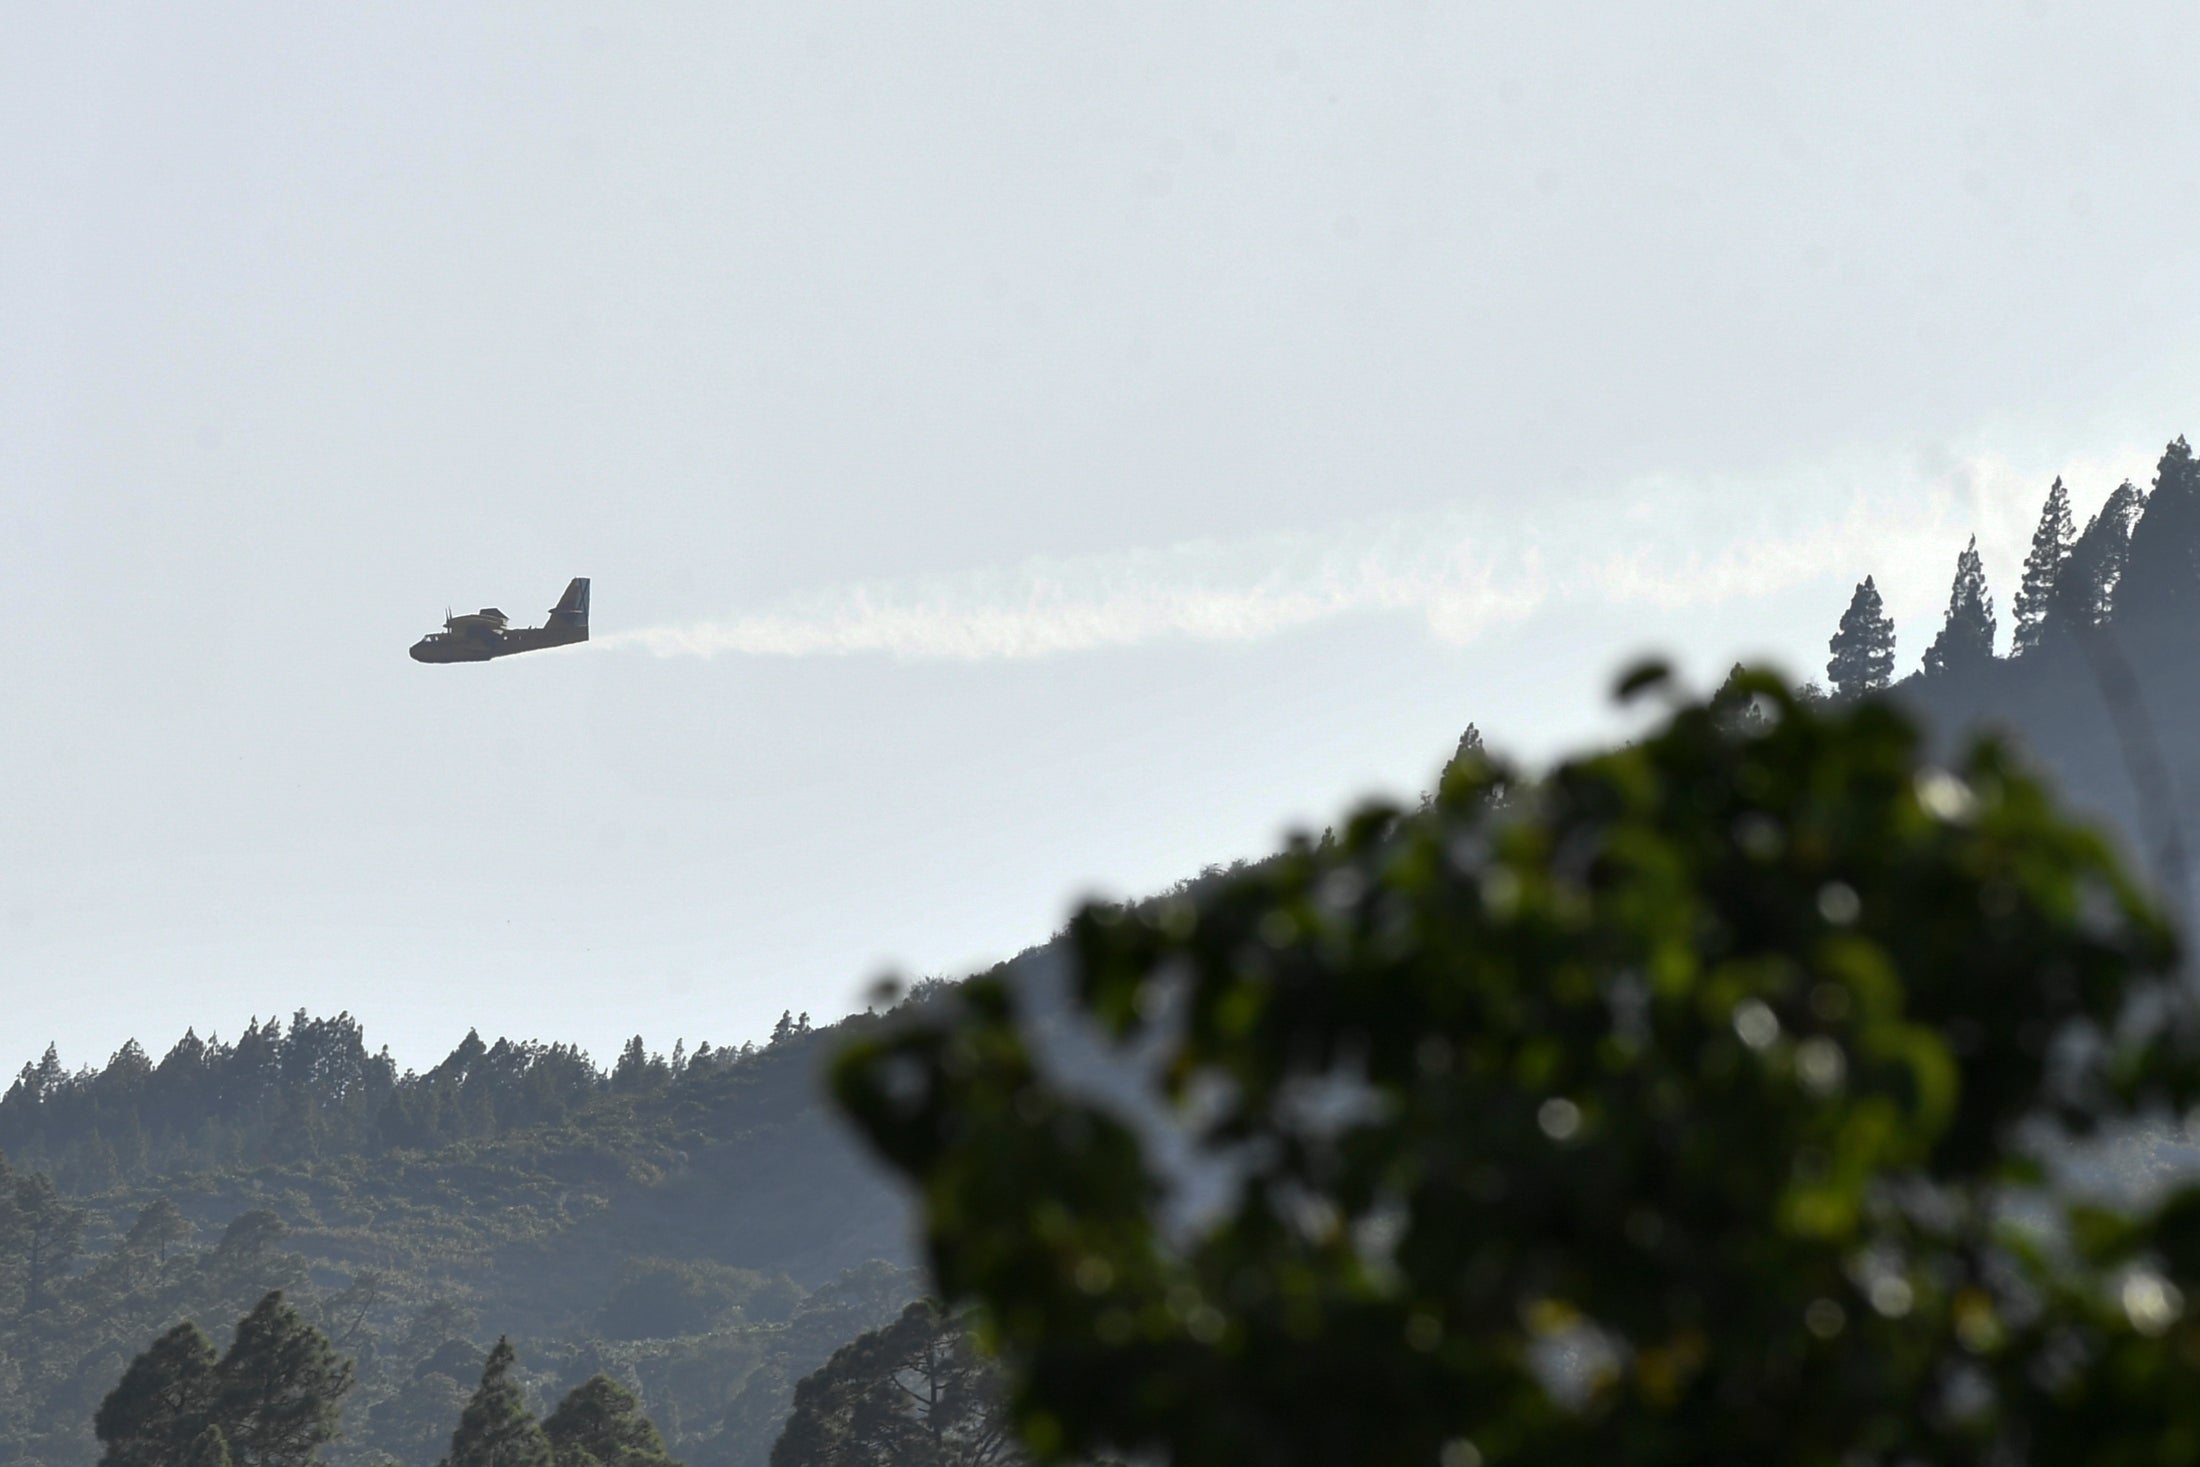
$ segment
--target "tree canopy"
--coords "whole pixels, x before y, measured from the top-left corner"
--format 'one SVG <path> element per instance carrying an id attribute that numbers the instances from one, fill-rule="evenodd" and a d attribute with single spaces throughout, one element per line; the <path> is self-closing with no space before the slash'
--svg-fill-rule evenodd
<path id="1" fill-rule="evenodd" d="M 1813 708 L 1759 676 L 1757 725 L 1687 701 L 1637 744 L 1564 764 L 1530 788 L 1483 760 L 1455 766 L 1426 814 L 1367 806 L 1341 834 L 1155 904 L 1087 906 L 1068 933 L 1076 1010 L 1118 1038 L 1150 1077 L 1144 1109 L 1122 1110 L 1051 1078 L 1003 981 L 975 981 L 862 1038 L 842 1056 L 836 1094 L 881 1154 L 919 1188 L 931 1267 L 947 1301 L 981 1306 L 1027 1443 L 1050 1460 L 1111 1449 L 1183 1462 L 1653 1464 L 1888 1461 L 2200 1462 L 2200 1397 L 2187 1385 L 2200 1338 L 2177 1281 L 2200 1274 L 2200 1198 L 2185 1192 L 2140 1217 L 2104 1213 L 2050 1183 L 2040 1139 L 2180 1111 L 2196 1095 L 2196 1027 L 2168 927 L 2103 844 L 1992 742 L 1937 768 L 1910 723 L 1878 699 Z M 1190 1143 L 1192 1163 L 1165 1162 L 1171 1130 Z"/>
<path id="2" fill-rule="evenodd" d="M 219 1426 L 209 1425 L 193 1442 L 183 1461 L 183 1467 L 233 1467 L 234 1458 L 229 1450 L 226 1437 Z"/>
<path id="3" fill-rule="evenodd" d="M 552 1446 L 527 1404 L 518 1382 L 511 1377 L 516 1355 L 508 1339 L 500 1336 L 485 1362 L 477 1389 L 464 1409 L 441 1467 L 553 1467 Z"/>
<path id="4" fill-rule="evenodd" d="M 793 1410 L 771 1454 L 771 1467 L 1012 1467 L 1023 1460 L 1005 1410 L 998 1368 L 977 1346 L 966 1319 L 949 1316 L 928 1301 L 912 1301 L 897 1321 L 852 1340 L 796 1388 Z"/>
<path id="5" fill-rule="evenodd" d="M 543 1424 L 544 1435 L 552 1446 L 556 1467 L 679 1467 L 668 1454 L 659 1430 L 642 1412 L 632 1391 L 600 1372 L 569 1392 Z"/>
<path id="6" fill-rule="evenodd" d="M 296 1467 L 316 1460 L 319 1449 L 338 1434 L 344 1397 L 354 1383 L 353 1363 L 339 1359 L 321 1331 L 306 1321 L 279 1291 L 266 1295 L 238 1325 L 233 1342 L 216 1369 L 210 1411 L 232 1457 L 243 1467 Z"/>
<path id="7" fill-rule="evenodd" d="M 195 1323 L 185 1321 L 164 1334 L 132 1362 L 117 1385 L 102 1402 L 94 1419 L 94 1429 L 103 1446 L 102 1467 L 157 1467 L 175 1459 L 178 1448 L 192 1442 L 206 1429 L 218 1357 L 214 1347 Z"/>

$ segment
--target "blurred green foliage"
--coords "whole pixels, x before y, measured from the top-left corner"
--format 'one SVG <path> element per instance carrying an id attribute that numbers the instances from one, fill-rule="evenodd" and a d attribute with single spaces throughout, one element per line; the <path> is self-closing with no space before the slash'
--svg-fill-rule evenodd
<path id="1" fill-rule="evenodd" d="M 1076 1004 L 1150 1080 L 1142 1105 L 1105 1101 L 1051 1073 L 1007 983 L 979 979 L 853 1041 L 837 1067 L 839 1098 L 882 1155 L 920 1188 L 931 1266 L 948 1306 L 980 1305 L 1028 1444 L 1043 1459 L 1117 1451 L 1188 1463 L 1589 1463 L 2200 1462 L 2200 1324 L 2182 1306 L 2200 1266 L 2200 1194 L 2134 1216 L 2096 1209 L 2053 1185 L 2041 1161 L 2127 1121 L 2178 1116 L 2196 1095 L 2196 1028 L 2169 928 L 2096 835 L 2065 818 L 2041 784 L 1991 741 L 1940 769 L 1889 705 L 1803 703 L 1768 676 L 1741 674 L 1708 702 L 1679 701 L 1635 744 L 1562 764 L 1531 787 L 1467 749 L 1423 810 L 1365 807 L 1341 833 L 1158 903 L 1088 906 L 1069 930 Z M 1645 668 L 1622 693 L 1660 695 L 1663 674 Z"/>

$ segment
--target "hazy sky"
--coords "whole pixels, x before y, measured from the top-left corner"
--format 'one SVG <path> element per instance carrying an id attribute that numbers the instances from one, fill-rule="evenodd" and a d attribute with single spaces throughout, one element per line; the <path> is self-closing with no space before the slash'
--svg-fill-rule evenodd
<path id="1" fill-rule="evenodd" d="M 0 44 L 0 750 L 0 1065 L 59 1040 L 70 1063 L 297 1008 L 353 1011 L 406 1062 L 431 1063 L 468 1028 L 586 1043 L 757 1038 L 784 1006 L 837 1015 L 882 968 L 950 972 L 1045 937 L 1082 891 L 1143 892 L 1334 817 L 1357 793 L 1418 791 L 1471 719 L 1503 747 L 1538 758 L 1606 729 L 1612 669 L 1658 647 L 1707 678 L 1744 653 L 1815 673 L 1853 582 L 1876 573 L 1914 666 L 1973 531 L 2003 612 L 2047 480 L 2066 474 L 2084 513 L 2200 418 L 2200 116 L 2188 78 L 2200 17 L 2191 5 L 743 5 L 15 6 Z M 404 649 L 454 604 L 538 619 L 573 574 L 593 576 L 596 644 L 479 666 L 416 666 Z"/>

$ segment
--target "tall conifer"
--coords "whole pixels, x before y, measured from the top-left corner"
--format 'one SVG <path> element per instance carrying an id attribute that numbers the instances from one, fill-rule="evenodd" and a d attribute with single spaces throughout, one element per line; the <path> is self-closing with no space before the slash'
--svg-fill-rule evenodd
<path id="1" fill-rule="evenodd" d="M 2024 568 L 2022 583 L 2013 603 L 2013 653 L 2018 656 L 2036 647 L 2054 598 L 2056 584 L 2071 554 L 2076 537 L 2066 489 L 2058 475 L 2048 493 Z"/>
<path id="2" fill-rule="evenodd" d="M 855 1463 L 919 1464 L 923 1467 L 1014 1467 L 1024 1461 L 1007 1418 L 1000 1366 L 977 1348 L 966 1320 L 945 1315 L 934 1305 L 921 1301 L 909 1305 L 898 1320 L 840 1347 L 826 1363 L 797 1385 L 792 1409 L 770 1455 L 771 1467 L 835 1467 Z"/>
<path id="3" fill-rule="evenodd" d="M 1882 599 L 1870 575 L 1858 585 L 1834 635 L 1829 642 L 1828 679 L 1836 696 L 1849 698 L 1885 688 L 1890 683 L 1895 659 L 1895 631 L 1893 621 L 1885 614 Z"/>
<path id="4" fill-rule="evenodd" d="M 343 1398 L 354 1382 L 353 1365 L 338 1358 L 326 1338 L 275 1291 L 267 1294 L 239 1324 L 233 1343 L 217 1368 L 212 1415 L 222 1429 L 233 1457 L 252 1467 L 298 1467 L 316 1460 L 320 1448 L 338 1435 Z"/>
<path id="5" fill-rule="evenodd" d="M 1992 660 L 1996 621 L 1974 535 L 1964 551 L 1959 554 L 1944 626 L 1924 655 L 1923 666 L 1928 675 L 1965 671 L 1984 666 Z"/>
<path id="6" fill-rule="evenodd" d="M 2119 622 L 2134 621 L 2160 626 L 2189 621 L 2200 612 L 2200 466 L 2182 435 L 2166 447 L 2142 516 L 2132 531 L 2117 608 Z"/>
<path id="7" fill-rule="evenodd" d="M 529 1409 L 518 1383 L 510 1377 L 517 1355 L 506 1337 L 500 1336 L 485 1362 L 480 1384 L 466 1407 L 451 1440 L 450 1452 L 439 1467 L 551 1467 L 553 1456 L 550 1443 Z"/>
<path id="8" fill-rule="evenodd" d="M 2057 582 L 2044 628 L 2082 629 L 2100 625 L 2109 620 L 2116 607 L 2134 528 L 2145 509 L 2145 495 L 2127 479 L 2110 495 L 2077 540 Z"/>
<path id="9" fill-rule="evenodd" d="M 165 1333 L 133 1361 L 99 1407 L 92 1422 L 95 1434 L 104 1447 L 100 1467 L 167 1467 L 179 1461 L 205 1426 L 214 1391 L 217 1354 L 209 1339 L 188 1320 Z"/>
<path id="10" fill-rule="evenodd" d="M 70 1205 L 44 1173 L 29 1172 L 14 1177 L 9 1239 L 20 1266 L 25 1308 L 38 1308 L 50 1303 L 53 1280 L 65 1274 L 81 1247 L 86 1220 L 84 1211 Z"/>
<path id="11" fill-rule="evenodd" d="M 123 1241 L 123 1247 L 130 1252 L 150 1256 L 159 1264 L 165 1265 L 171 1249 L 188 1240 L 195 1227 L 169 1198 L 157 1197 L 141 1211 Z"/>
<path id="12" fill-rule="evenodd" d="M 656 1426 L 643 1414 L 633 1394 L 612 1378 L 599 1373 L 570 1392 L 543 1423 L 543 1431 L 552 1446 L 557 1467 L 676 1467 Z"/>

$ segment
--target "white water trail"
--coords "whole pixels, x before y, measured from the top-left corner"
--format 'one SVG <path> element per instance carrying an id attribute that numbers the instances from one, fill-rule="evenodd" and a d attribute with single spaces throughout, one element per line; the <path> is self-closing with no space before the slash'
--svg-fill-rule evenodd
<path id="1" fill-rule="evenodd" d="M 594 645 L 671 657 L 785 657 L 880 655 L 902 660 L 992 661 L 1042 658 L 1172 640 L 1246 644 L 1342 617 L 1380 614 L 1417 616 L 1436 640 L 1457 645 L 1555 606 L 1589 603 L 1674 609 L 1750 600 L 1821 580 L 1852 582 L 1872 572 L 1898 613 L 1924 615 L 1937 609 L 1955 553 L 1974 530 L 1989 561 L 2019 562 L 2051 470 L 1980 454 L 1906 463 L 1882 457 L 1810 465 L 1760 481 L 1641 478 L 1615 493 L 1548 496 L 1495 515 L 1458 512 L 1403 517 L 1226 542 L 1211 540 L 1082 557 L 1034 558 L 1014 567 L 846 585 L 729 616 L 604 633 Z M 2105 484 L 2079 489 L 2090 499 L 2106 493 Z"/>

